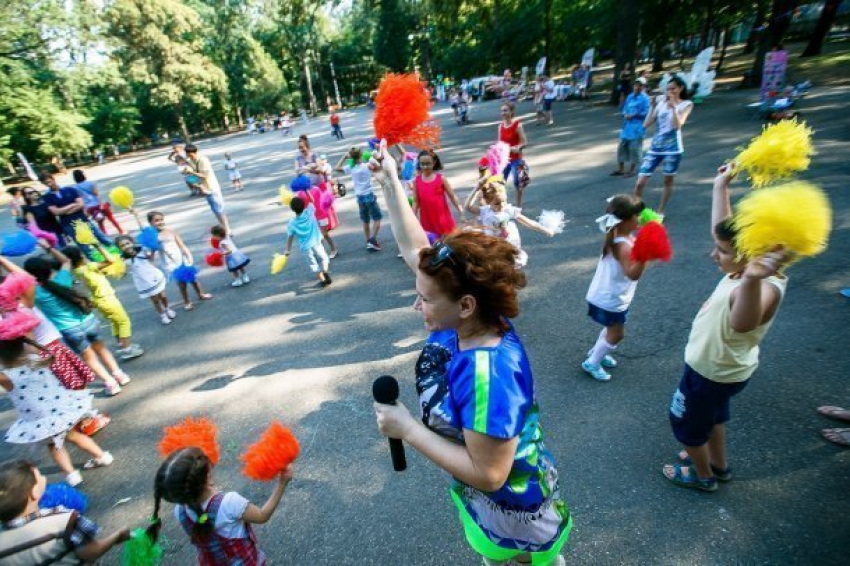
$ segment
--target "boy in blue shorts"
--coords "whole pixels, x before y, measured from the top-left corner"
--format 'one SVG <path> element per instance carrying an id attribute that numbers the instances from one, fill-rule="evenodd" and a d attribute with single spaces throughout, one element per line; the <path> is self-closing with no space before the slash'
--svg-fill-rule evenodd
<path id="1" fill-rule="evenodd" d="M 731 166 L 723 166 L 713 184 L 712 227 L 715 244 L 712 257 L 724 276 L 709 299 L 705 302 L 694 320 L 685 353 L 685 370 L 670 407 L 669 415 L 674 434 L 685 450 L 679 453 L 680 463 L 664 465 L 662 472 L 667 479 L 678 486 L 706 491 L 716 491 L 719 481 L 730 481 L 732 472 L 726 460 L 725 424 L 730 418 L 730 399 L 744 388 L 759 364 L 759 344 L 771 326 L 785 293 L 787 278 L 777 273 L 788 257 L 780 249 L 755 258 L 739 258 L 735 247 L 736 231 L 732 223 L 729 187 L 733 174 Z"/>
<path id="2" fill-rule="evenodd" d="M 372 187 L 371 180 L 372 176 L 367 164 L 362 162 L 362 151 L 356 147 L 352 147 L 347 154 L 343 156 L 336 167 L 336 171 L 342 171 L 351 175 L 356 199 L 358 204 L 360 217 L 363 227 L 367 250 L 373 252 L 382 251 L 381 247 L 377 240 L 377 236 L 380 229 L 382 214 Z M 345 163 L 350 159 L 351 164 Z"/>

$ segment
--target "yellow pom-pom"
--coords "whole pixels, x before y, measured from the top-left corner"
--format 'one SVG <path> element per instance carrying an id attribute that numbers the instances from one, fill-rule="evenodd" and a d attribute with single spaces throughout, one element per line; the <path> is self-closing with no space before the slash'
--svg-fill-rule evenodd
<path id="1" fill-rule="evenodd" d="M 271 274 L 275 275 L 281 272 L 284 268 L 286 264 L 288 256 L 281 254 L 274 254 L 273 259 L 271 266 Z"/>
<path id="2" fill-rule="evenodd" d="M 794 120 L 786 120 L 766 127 L 760 135 L 753 139 L 750 143 L 735 159 L 737 166 L 747 171 L 754 187 L 758 188 L 807 169 L 810 163 L 810 157 L 815 153 L 811 141 L 812 130 L 803 123 L 799 123 Z"/>
<path id="3" fill-rule="evenodd" d="M 284 206 L 289 206 L 293 197 L 294 197 L 294 192 L 290 191 L 285 185 L 280 187 L 279 191 L 280 195 L 280 203 Z"/>
<path id="4" fill-rule="evenodd" d="M 93 245 L 99 243 L 90 227 L 86 222 L 79 220 L 74 223 L 75 232 L 74 237 L 75 241 L 80 244 Z"/>
<path id="5" fill-rule="evenodd" d="M 128 209 L 132 207 L 134 202 L 134 196 L 130 189 L 125 186 L 119 186 L 112 190 L 109 195 L 111 202 L 115 205 L 125 209 Z"/>
<path id="6" fill-rule="evenodd" d="M 827 196 L 820 188 L 805 182 L 793 182 L 752 192 L 738 203 L 733 219 L 733 223 L 738 232 L 736 239 L 736 248 L 739 254 L 746 258 L 756 258 L 780 245 L 798 257 L 814 256 L 825 250 L 831 227 L 831 208 Z"/>
<path id="7" fill-rule="evenodd" d="M 103 268 L 102 271 L 105 275 L 117 279 L 123 278 L 126 273 L 126 265 L 122 259 L 113 256 L 107 252 L 106 254 L 111 261 L 111 263 Z"/>

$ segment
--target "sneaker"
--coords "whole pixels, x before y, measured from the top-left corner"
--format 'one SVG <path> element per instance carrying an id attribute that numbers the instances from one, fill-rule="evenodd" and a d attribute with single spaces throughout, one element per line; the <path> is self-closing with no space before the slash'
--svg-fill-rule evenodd
<path id="1" fill-rule="evenodd" d="M 111 418 L 105 414 L 100 414 L 80 422 L 77 428 L 84 435 L 91 437 L 104 428 L 111 422 Z"/>
<path id="2" fill-rule="evenodd" d="M 112 375 L 121 387 L 125 386 L 131 382 L 131 378 L 124 372 L 119 370 Z"/>
<path id="3" fill-rule="evenodd" d="M 172 319 L 169 317 L 167 313 L 163 312 L 161 315 L 161 321 L 163 325 L 167 325 L 171 323 Z"/>
<path id="4" fill-rule="evenodd" d="M 378 251 L 379 248 L 373 243 L 372 239 L 368 239 L 366 243 L 366 249 L 370 251 Z"/>
<path id="5" fill-rule="evenodd" d="M 144 350 L 137 344 L 132 344 L 128 347 L 117 351 L 121 359 L 125 361 L 138 357 L 144 354 Z"/>
<path id="6" fill-rule="evenodd" d="M 169 308 L 168 307 L 165 311 L 165 314 L 171 319 L 175 319 L 176 317 L 176 313 L 173 309 Z"/>
<path id="7" fill-rule="evenodd" d="M 594 366 L 586 359 L 581 365 L 582 369 L 592 377 L 599 381 L 608 381 L 611 379 L 611 375 L 606 372 L 601 366 Z"/>
<path id="8" fill-rule="evenodd" d="M 245 275 L 244 273 L 241 279 L 244 284 L 248 284 L 252 281 L 251 280 L 247 273 Z"/>
<path id="9" fill-rule="evenodd" d="M 122 390 L 121 386 L 114 378 L 111 382 L 107 383 L 105 388 L 107 395 L 111 397 L 119 394 Z"/>
<path id="10" fill-rule="evenodd" d="M 104 452 L 100 458 L 94 459 L 89 460 L 84 464 L 83 469 L 92 469 L 100 467 L 105 467 L 109 466 L 113 463 L 114 459 L 110 452 Z"/>
<path id="11" fill-rule="evenodd" d="M 83 479 L 81 474 L 79 470 L 75 470 L 67 475 L 65 481 L 70 487 L 75 487 L 83 483 Z"/>
<path id="12" fill-rule="evenodd" d="M 329 254 L 329 258 L 331 259 L 335 259 L 338 255 L 338 250 L 334 250 Z"/>
<path id="13" fill-rule="evenodd" d="M 376 238 L 372 238 L 372 242 L 373 248 L 375 251 L 381 251 L 382 249 L 382 247 L 378 242 Z"/>
<path id="14" fill-rule="evenodd" d="M 606 355 L 601 362 L 601 367 L 609 369 L 615 368 L 618 366 L 618 362 L 610 355 Z M 592 355 L 593 349 L 588 351 L 587 355 L 588 359 Z"/>
<path id="15" fill-rule="evenodd" d="M 660 223 L 663 223 L 665 218 L 665 214 L 662 213 L 658 213 L 658 218 Z"/>
<path id="16" fill-rule="evenodd" d="M 239 279 L 235 279 L 231 284 L 231 287 L 240 287 L 244 284 L 241 278 L 237 278 Z"/>
<path id="17" fill-rule="evenodd" d="M 329 273 L 330 272 L 325 271 L 324 274 L 325 283 L 326 285 L 330 285 L 332 283 L 332 279 Z"/>

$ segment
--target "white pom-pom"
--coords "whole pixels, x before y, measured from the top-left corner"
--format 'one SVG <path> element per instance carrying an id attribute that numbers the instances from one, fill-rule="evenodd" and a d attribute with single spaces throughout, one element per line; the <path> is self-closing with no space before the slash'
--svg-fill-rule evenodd
<path id="1" fill-rule="evenodd" d="M 562 233 L 567 222 L 565 219 L 565 215 L 563 211 L 555 210 L 543 210 L 538 218 L 538 223 L 556 234 Z"/>

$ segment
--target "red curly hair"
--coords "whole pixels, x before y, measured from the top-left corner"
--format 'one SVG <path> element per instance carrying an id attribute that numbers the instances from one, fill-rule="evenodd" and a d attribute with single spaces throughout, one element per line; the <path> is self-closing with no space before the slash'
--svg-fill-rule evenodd
<path id="1" fill-rule="evenodd" d="M 518 250 L 506 240 L 476 232 L 454 232 L 441 240 L 453 250 L 454 264 L 450 258 L 437 266 L 431 266 L 432 259 L 437 253 L 434 247 L 425 248 L 420 251 L 418 268 L 421 272 L 437 281 L 441 291 L 454 300 L 458 300 L 465 295 L 473 295 L 477 302 L 477 315 L 485 324 L 506 328 L 505 319 L 511 319 L 519 315 L 518 291 L 527 284 L 525 273 L 516 268 Z"/>

